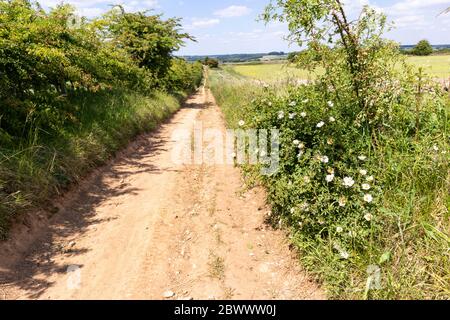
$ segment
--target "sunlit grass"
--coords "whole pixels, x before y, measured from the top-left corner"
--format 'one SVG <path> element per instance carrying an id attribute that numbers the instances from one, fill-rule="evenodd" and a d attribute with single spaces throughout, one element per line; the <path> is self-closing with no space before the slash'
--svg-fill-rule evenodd
<path id="1" fill-rule="evenodd" d="M 307 80 L 315 78 L 313 73 L 295 67 L 294 65 L 286 63 L 262 63 L 260 64 L 239 64 L 226 66 L 235 72 L 243 76 L 254 79 L 271 82 L 284 80 L 287 78 L 294 78 Z M 406 60 L 414 66 L 423 68 L 431 77 L 445 79 L 450 77 L 450 55 L 441 55 L 437 56 L 417 57 L 407 57 Z"/>

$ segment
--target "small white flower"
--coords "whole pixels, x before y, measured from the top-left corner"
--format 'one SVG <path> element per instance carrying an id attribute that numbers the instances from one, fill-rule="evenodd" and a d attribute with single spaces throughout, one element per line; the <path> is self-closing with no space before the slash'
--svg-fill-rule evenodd
<path id="1" fill-rule="evenodd" d="M 279 111 L 278 114 L 278 119 L 283 119 L 285 115 L 283 111 Z"/>
<path id="2" fill-rule="evenodd" d="M 298 140 L 294 140 L 293 143 L 294 145 L 298 146 L 300 143 L 300 141 Z"/>
<path id="3" fill-rule="evenodd" d="M 303 180 L 304 180 L 305 183 L 310 183 L 311 180 L 309 176 L 304 176 Z"/>
<path id="4" fill-rule="evenodd" d="M 245 125 L 245 121 L 244 120 L 240 120 L 238 124 L 240 125 L 238 126 L 242 126 L 241 127 Z"/>
<path id="5" fill-rule="evenodd" d="M 370 176 L 365 179 L 369 182 L 373 182 L 374 180 L 374 176 Z"/>
<path id="6" fill-rule="evenodd" d="M 341 251 L 340 254 L 341 258 L 347 260 L 349 257 L 349 253 L 348 253 L 345 251 Z"/>
<path id="7" fill-rule="evenodd" d="M 360 161 L 364 161 L 368 158 L 367 157 L 363 155 L 359 155 L 361 156 L 358 156 L 358 158 Z"/>
<path id="8" fill-rule="evenodd" d="M 292 107 L 296 106 L 296 101 L 293 101 L 289 103 L 289 106 L 293 106 Z"/>
<path id="9" fill-rule="evenodd" d="M 317 128 L 321 128 L 326 124 L 322 121 L 317 124 Z"/>
<path id="10" fill-rule="evenodd" d="M 335 175 L 333 174 L 328 175 L 326 177 L 326 181 L 329 183 L 333 181 L 335 177 Z"/>
<path id="11" fill-rule="evenodd" d="M 373 199 L 372 195 L 368 194 L 364 195 L 364 201 L 368 202 L 366 203 L 370 203 L 374 200 Z"/>
<path id="12" fill-rule="evenodd" d="M 334 144 L 334 140 L 332 138 L 328 138 L 327 140 L 327 144 L 329 145 L 333 145 Z"/>
<path id="13" fill-rule="evenodd" d="M 326 156 L 322 156 L 321 159 L 320 159 L 322 163 L 328 163 L 329 162 L 329 158 Z"/>
<path id="14" fill-rule="evenodd" d="M 310 102 L 309 101 L 309 99 L 305 99 L 301 102 L 306 103 Z"/>
<path id="15" fill-rule="evenodd" d="M 362 184 L 362 189 L 365 190 L 370 190 L 371 186 L 368 184 Z"/>
<path id="16" fill-rule="evenodd" d="M 343 232 L 343 228 L 339 226 L 336 228 L 336 232 L 338 233 L 342 233 Z"/>
<path id="17" fill-rule="evenodd" d="M 367 214 L 366 213 L 364 217 L 369 223 L 373 218 L 372 214 L 368 213 Z"/>
<path id="18" fill-rule="evenodd" d="M 329 120 L 330 122 L 334 122 L 337 120 L 333 117 L 330 117 Z"/>
<path id="19" fill-rule="evenodd" d="M 352 179 L 354 178 L 349 177 L 345 177 L 343 180 L 343 184 L 344 186 L 349 188 L 352 187 L 355 183 L 356 182 Z"/>
<path id="20" fill-rule="evenodd" d="M 303 119 L 304 118 L 307 116 L 306 112 L 301 112 L 300 115 Z"/>
<path id="21" fill-rule="evenodd" d="M 289 119 L 291 119 L 291 120 L 295 118 L 297 114 L 295 113 L 290 113 L 289 115 Z"/>
<path id="22" fill-rule="evenodd" d="M 299 143 L 298 146 L 299 149 L 304 149 L 305 147 L 304 143 Z"/>
<path id="23" fill-rule="evenodd" d="M 295 208 L 291 208 L 290 211 L 291 214 L 295 213 Z"/>
<path id="24" fill-rule="evenodd" d="M 433 148 L 434 151 L 438 152 L 439 151 L 439 147 L 436 145 L 434 145 Z"/>
<path id="25" fill-rule="evenodd" d="M 367 170 L 362 169 L 359 171 L 362 176 L 366 176 L 367 174 Z"/>
<path id="26" fill-rule="evenodd" d="M 303 211 L 308 211 L 309 205 L 307 202 L 305 202 L 300 205 L 300 209 Z"/>
<path id="27" fill-rule="evenodd" d="M 329 107 L 334 107 L 334 103 L 332 101 L 328 101 L 327 103 Z"/>
<path id="28" fill-rule="evenodd" d="M 345 197 L 341 197 L 339 200 L 339 206 L 341 207 L 345 207 L 347 203 L 347 199 Z"/>

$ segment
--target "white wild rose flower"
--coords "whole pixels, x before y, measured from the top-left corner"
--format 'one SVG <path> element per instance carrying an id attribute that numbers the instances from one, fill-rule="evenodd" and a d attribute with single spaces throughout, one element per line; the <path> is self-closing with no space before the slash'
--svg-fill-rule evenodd
<path id="1" fill-rule="evenodd" d="M 329 120 L 330 122 L 334 122 L 337 120 L 333 117 L 330 117 Z"/>
<path id="2" fill-rule="evenodd" d="M 367 170 L 362 169 L 362 170 L 359 171 L 362 176 L 366 176 L 367 174 Z"/>
<path id="3" fill-rule="evenodd" d="M 329 183 L 333 181 L 335 177 L 335 176 L 334 174 L 330 174 L 326 176 L 326 181 Z"/>
<path id="4" fill-rule="evenodd" d="M 301 112 L 300 115 L 303 119 L 304 118 L 307 116 L 306 112 Z"/>
<path id="5" fill-rule="evenodd" d="M 332 101 L 328 101 L 327 103 L 330 108 L 334 107 L 334 103 Z"/>
<path id="6" fill-rule="evenodd" d="M 322 163 L 328 163 L 329 162 L 329 158 L 326 156 L 322 156 L 320 160 Z"/>
<path id="7" fill-rule="evenodd" d="M 434 145 L 433 148 L 434 151 L 438 152 L 439 151 L 439 147 L 436 145 Z"/>
<path id="8" fill-rule="evenodd" d="M 293 143 L 294 145 L 298 146 L 300 143 L 300 141 L 298 140 L 294 140 Z"/>
<path id="9" fill-rule="evenodd" d="M 301 102 L 306 103 L 310 102 L 309 101 L 309 99 L 305 99 Z"/>
<path id="10" fill-rule="evenodd" d="M 295 113 L 290 113 L 289 115 L 289 119 L 291 119 L 291 120 L 295 118 L 297 114 Z"/>
<path id="11" fill-rule="evenodd" d="M 317 128 L 321 128 L 326 124 L 322 121 L 317 124 Z"/>
<path id="12" fill-rule="evenodd" d="M 373 201 L 373 196 L 371 194 L 368 194 L 364 195 L 364 201 L 368 203 L 374 202 Z"/>
<path id="13" fill-rule="evenodd" d="M 340 254 L 341 258 L 346 260 L 349 259 L 349 255 L 350 257 L 349 253 L 343 250 L 343 251 L 340 252 Z"/>
<path id="14" fill-rule="evenodd" d="M 361 156 L 358 156 L 358 158 L 360 161 L 364 161 L 368 158 L 367 157 L 363 155 L 359 155 Z"/>
<path id="15" fill-rule="evenodd" d="M 372 189 L 370 188 L 372 187 L 368 184 L 362 184 L 362 189 L 367 191 L 368 190 Z"/>
<path id="16" fill-rule="evenodd" d="M 344 186 L 349 188 L 353 186 L 355 183 L 354 179 L 350 177 L 345 177 L 343 180 L 343 184 Z"/>
<path id="17" fill-rule="evenodd" d="M 366 181 L 371 182 L 375 181 L 374 180 L 374 176 L 370 176 L 366 178 Z"/>
<path id="18" fill-rule="evenodd" d="M 343 232 L 343 228 L 339 226 L 336 228 L 336 232 L 338 233 L 342 233 Z"/>
<path id="19" fill-rule="evenodd" d="M 291 101 L 293 102 L 290 102 L 289 106 L 293 107 L 296 106 L 296 102 L 295 101 Z"/>
<path id="20" fill-rule="evenodd" d="M 370 222 L 373 218 L 372 214 L 368 213 L 364 215 L 364 217 L 366 221 Z"/>
<path id="21" fill-rule="evenodd" d="M 241 127 L 245 125 L 245 121 L 244 120 L 240 120 L 238 124 L 240 125 L 238 126 L 242 126 Z"/>
<path id="22" fill-rule="evenodd" d="M 339 206 L 341 207 L 345 207 L 347 203 L 347 199 L 345 197 L 341 197 L 339 200 Z"/>
<path id="23" fill-rule="evenodd" d="M 283 119 L 285 117 L 285 113 L 283 111 L 279 111 L 278 114 L 278 119 Z"/>

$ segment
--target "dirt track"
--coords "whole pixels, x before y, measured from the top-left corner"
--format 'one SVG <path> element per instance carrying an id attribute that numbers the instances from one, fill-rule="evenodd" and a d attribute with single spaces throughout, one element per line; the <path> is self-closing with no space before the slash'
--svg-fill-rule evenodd
<path id="1" fill-rule="evenodd" d="M 204 127 L 225 129 L 221 113 L 209 91 L 201 88 L 171 120 L 154 133 L 141 136 L 108 165 L 95 172 L 56 204 L 59 210 L 49 221 L 46 213 L 40 213 L 41 219 L 16 227 L 11 240 L 0 245 L 0 299 L 249 299 L 321 299 L 325 296 L 300 268 L 297 260 L 288 247 L 286 236 L 280 231 L 275 231 L 263 223 L 269 210 L 265 205 L 265 195 L 261 189 L 244 190 L 239 169 L 229 165 L 192 165 L 174 164 L 170 155 L 176 143 L 171 136 L 175 130 L 192 130 L 195 121 L 201 121 Z"/>

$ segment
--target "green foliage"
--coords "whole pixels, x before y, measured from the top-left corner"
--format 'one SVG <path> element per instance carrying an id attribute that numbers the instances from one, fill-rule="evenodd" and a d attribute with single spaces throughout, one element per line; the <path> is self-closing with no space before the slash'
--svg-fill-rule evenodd
<path id="1" fill-rule="evenodd" d="M 131 14 L 115 9 L 108 13 L 101 19 L 90 21 L 84 18 L 76 19 L 72 6 L 60 5 L 49 12 L 44 11 L 37 3 L 26 0 L 0 1 L 0 237 L 5 236 L 7 223 L 20 211 L 40 204 L 61 188 L 78 179 L 86 170 L 103 161 L 138 132 L 149 129 L 179 106 L 178 100 L 163 92 L 171 92 L 175 94 L 190 92 L 199 85 L 202 75 L 202 66 L 173 58 L 173 54 L 189 36 L 179 31 L 179 19 L 162 20 L 160 15 L 148 15 L 144 12 Z"/>
<path id="2" fill-rule="evenodd" d="M 279 128 L 281 133 L 280 168 L 275 175 L 258 177 L 268 191 L 268 197 L 273 209 L 272 219 L 274 223 L 289 226 L 293 241 L 301 251 L 301 257 L 306 267 L 321 277 L 332 298 L 447 298 L 450 291 L 449 284 L 450 257 L 445 251 L 449 244 L 448 194 L 449 180 L 448 142 L 449 104 L 439 86 L 426 79 L 421 70 L 416 74 L 402 60 L 397 45 L 381 38 L 385 25 L 385 19 L 366 6 L 359 19 L 349 23 L 340 1 L 280 0 L 266 10 L 266 18 L 288 22 L 292 39 L 301 42 L 307 40 L 309 49 L 305 59 L 300 59 L 299 64 L 312 70 L 323 69 L 312 84 L 263 86 L 257 89 L 251 83 L 215 72 L 211 76 L 211 85 L 231 127 L 243 120 L 247 128 L 268 129 Z M 375 265 L 381 268 L 381 291 L 370 286 L 368 268 Z M 245 167 L 253 177 L 259 168 Z"/>
<path id="3" fill-rule="evenodd" d="M 427 56 L 433 53 L 433 49 L 430 43 L 426 40 L 422 40 L 418 42 L 418 43 L 413 49 L 411 52 L 413 55 L 422 56 Z"/>
<path id="4" fill-rule="evenodd" d="M 218 68 L 219 66 L 219 61 L 216 59 L 210 58 L 208 57 L 204 57 L 206 58 L 202 61 L 203 65 L 207 66 L 211 68 Z"/>

